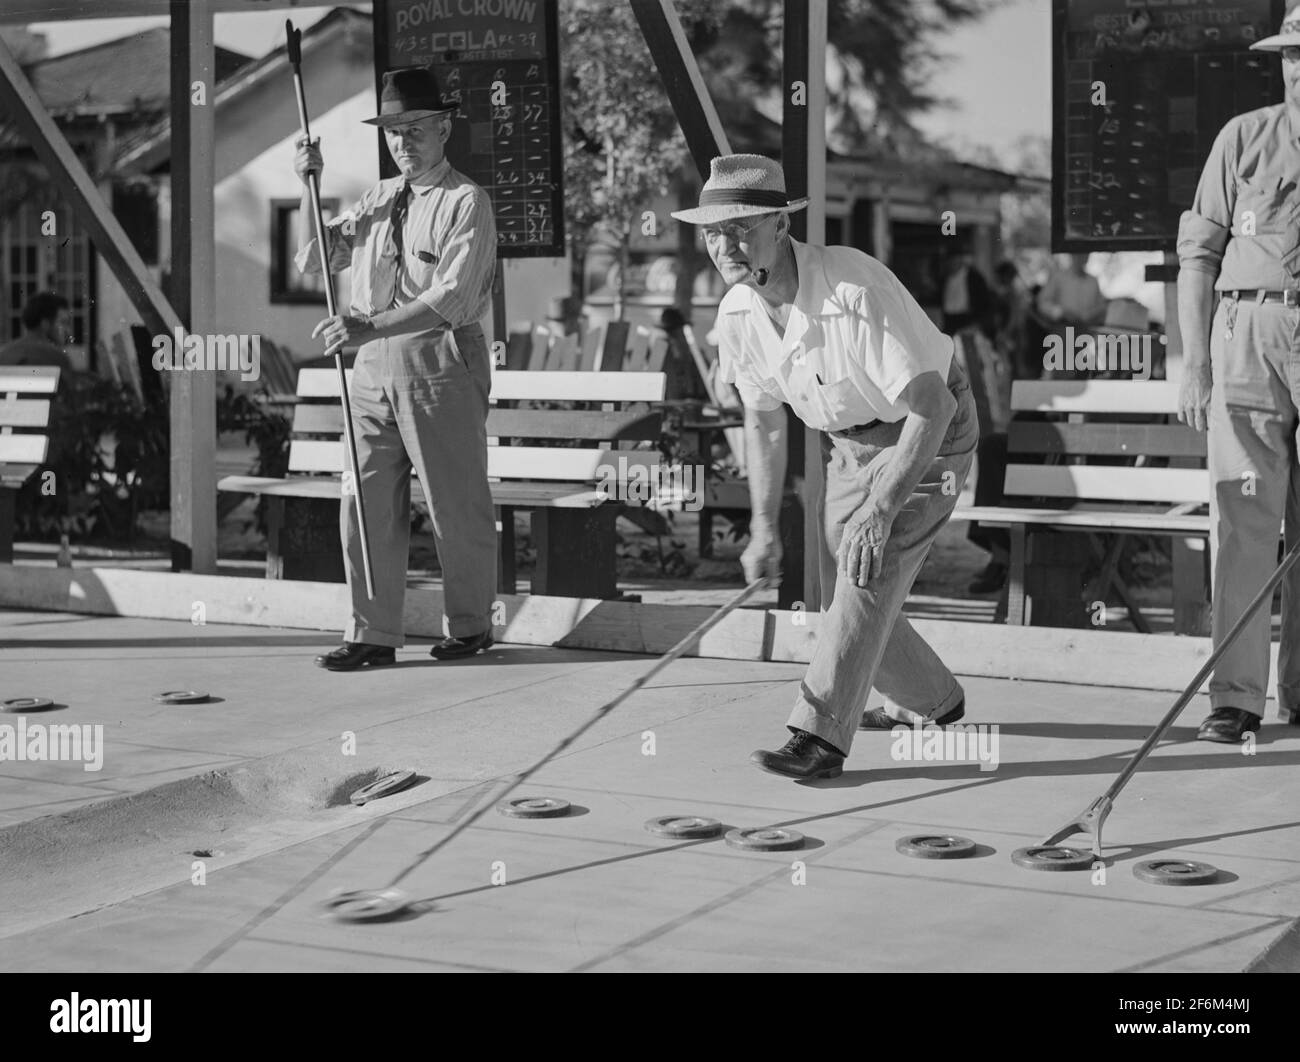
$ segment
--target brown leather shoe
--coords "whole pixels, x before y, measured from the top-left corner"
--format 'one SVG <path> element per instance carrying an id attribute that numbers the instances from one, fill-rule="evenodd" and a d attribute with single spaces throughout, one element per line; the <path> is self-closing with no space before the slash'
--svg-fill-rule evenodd
<path id="1" fill-rule="evenodd" d="M 1239 744 L 1244 733 L 1249 732 L 1257 732 L 1260 728 L 1262 717 L 1241 709 L 1226 707 L 1215 710 L 1201 724 L 1196 735 L 1196 739 L 1224 743 Z"/>
<path id="2" fill-rule="evenodd" d="M 783 748 L 774 752 L 759 750 L 752 754 L 751 761 L 766 771 L 800 779 L 833 778 L 841 775 L 845 756 L 827 743 L 805 731 L 797 730 Z"/>
<path id="3" fill-rule="evenodd" d="M 316 666 L 333 671 L 350 671 L 369 666 L 387 666 L 395 663 L 395 651 L 392 647 L 353 642 L 345 642 L 342 646 L 328 653 L 315 657 Z"/>

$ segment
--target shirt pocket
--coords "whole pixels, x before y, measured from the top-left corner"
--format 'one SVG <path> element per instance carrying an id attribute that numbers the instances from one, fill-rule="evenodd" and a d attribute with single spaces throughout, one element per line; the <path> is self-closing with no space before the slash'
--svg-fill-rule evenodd
<path id="1" fill-rule="evenodd" d="M 416 246 L 404 248 L 404 266 L 414 288 L 418 291 L 425 291 L 433 285 L 437 266 L 437 257 L 430 249 Z"/>
<path id="2" fill-rule="evenodd" d="M 1259 177 L 1239 182 L 1232 231 L 1233 237 L 1246 237 L 1282 234 L 1292 228 L 1292 199 L 1295 188 L 1278 189 L 1275 180 Z"/>
<path id="3" fill-rule="evenodd" d="M 840 379 L 827 381 L 820 384 L 814 380 L 808 385 L 807 393 L 809 406 L 820 419 L 820 423 L 813 426 L 823 430 L 854 426 L 863 420 L 859 413 L 863 404 L 856 382 L 848 376 Z"/>

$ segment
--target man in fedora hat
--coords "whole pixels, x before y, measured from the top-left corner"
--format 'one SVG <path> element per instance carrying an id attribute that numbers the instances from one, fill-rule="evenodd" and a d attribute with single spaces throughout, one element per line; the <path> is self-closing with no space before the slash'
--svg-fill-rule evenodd
<path id="1" fill-rule="evenodd" d="M 978 437 L 976 413 L 967 383 L 953 356 L 953 345 L 885 266 L 859 250 L 803 244 L 791 238 L 789 213 L 808 204 L 788 197 L 780 164 L 760 155 L 731 155 L 714 159 L 697 207 L 672 216 L 703 228 L 707 250 L 729 289 L 718 310 L 719 378 L 735 385 L 745 406 L 745 435 L 752 510 L 750 543 L 741 559 L 748 579 L 778 576 L 781 554 L 777 523 L 786 466 L 786 404 L 809 426 L 820 430 L 827 463 L 824 522 L 828 554 L 820 571 L 824 612 L 817 645 L 787 725 L 793 736 L 781 750 L 756 752 L 752 760 L 765 770 L 799 779 L 839 776 L 855 732 L 923 720 L 943 724 L 964 716 L 964 692 L 949 670 L 900 613 L 905 599 L 937 533 L 950 517 L 970 468 Z M 863 713 L 872 687 L 884 697 L 885 706 Z"/>
<path id="2" fill-rule="evenodd" d="M 1212 635 L 1217 646 L 1274 570 L 1282 523 L 1288 548 L 1300 537 L 1300 464 L 1297 460 L 1297 429 L 1300 424 L 1300 371 L 1294 339 L 1300 326 L 1300 186 L 1300 12 L 1293 4 L 1278 33 L 1253 44 L 1252 49 L 1281 53 L 1285 101 L 1233 117 L 1221 129 L 1207 158 L 1191 209 L 1181 216 L 1177 248 L 1180 260 L 1178 298 L 1184 353 L 1179 419 L 1208 434 L 1208 464 L 1211 482 Z M 1235 744 L 1259 728 L 1265 705 L 1270 666 L 1271 608 L 1261 608 L 1218 664 L 1210 681 L 1211 712 L 1197 733 L 1199 739 Z M 1277 695 L 1283 716 L 1300 722 L 1300 570 L 1292 569 L 1283 582 Z"/>
<path id="3" fill-rule="evenodd" d="M 350 395 L 374 572 L 375 599 L 367 600 L 355 506 L 349 497 L 342 498 L 341 526 L 353 612 L 341 647 L 317 659 L 318 666 L 340 671 L 393 663 L 403 640 L 403 606 L 409 543 L 411 472 L 414 466 L 429 505 L 444 580 L 446 636 L 430 650 L 438 660 L 470 656 L 492 645 L 490 618 L 496 579 L 496 523 L 487 477 L 486 419 L 490 384 L 489 356 L 480 320 L 489 307 L 496 253 L 496 234 L 490 201 L 482 189 L 449 165 L 444 153 L 457 103 L 442 96 L 434 74 L 426 68 L 406 68 L 384 73 L 378 116 L 366 121 L 381 127 L 401 176 L 380 181 L 363 194 L 353 209 L 327 225 L 330 271 L 351 268 L 352 291 L 349 312 L 320 321 L 312 335 L 324 337 L 327 353 L 358 346 Z M 303 181 L 323 167 L 317 144 L 300 142 L 294 168 Z M 306 273 L 319 270 L 319 256 L 308 225 L 302 224 L 297 266 Z M 311 205 L 305 190 L 300 218 L 307 218 Z"/>

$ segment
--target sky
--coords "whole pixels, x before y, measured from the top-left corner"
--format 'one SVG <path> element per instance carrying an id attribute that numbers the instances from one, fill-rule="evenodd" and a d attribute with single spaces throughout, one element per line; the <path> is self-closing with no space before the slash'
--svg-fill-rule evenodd
<path id="1" fill-rule="evenodd" d="M 945 57 L 937 67 L 933 90 L 937 95 L 951 99 L 951 105 L 919 118 L 916 124 L 932 139 L 959 147 L 962 143 L 985 144 L 1002 156 L 1022 134 L 1050 134 L 1050 3 L 1046 0 L 1007 0 L 1005 6 L 974 26 L 962 27 L 935 42 Z M 291 17 L 298 28 L 305 28 L 330 11 L 330 6 L 302 7 L 259 13 L 215 15 L 213 33 L 218 44 L 257 58 L 283 43 L 284 18 Z M 47 34 L 51 54 L 60 54 L 166 23 L 166 18 L 126 18 L 37 23 L 31 29 Z"/>
<path id="2" fill-rule="evenodd" d="M 1012 0 L 977 24 L 960 28 L 937 42 L 937 49 L 946 54 L 933 83 L 933 92 L 951 100 L 951 105 L 920 117 L 916 122 L 921 131 L 936 141 L 963 140 L 988 145 L 1001 156 L 1020 136 L 1028 134 L 1051 136 L 1051 5 L 1047 0 Z"/>

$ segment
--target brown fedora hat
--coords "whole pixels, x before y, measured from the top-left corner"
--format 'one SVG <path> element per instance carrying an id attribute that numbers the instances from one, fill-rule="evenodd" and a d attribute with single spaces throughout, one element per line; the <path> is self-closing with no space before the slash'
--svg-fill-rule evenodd
<path id="1" fill-rule="evenodd" d="M 364 122 L 382 127 L 409 122 L 434 115 L 449 114 L 459 107 L 458 101 L 443 96 L 435 74 L 430 67 L 408 67 L 384 72 L 382 83 L 379 114 Z"/>

